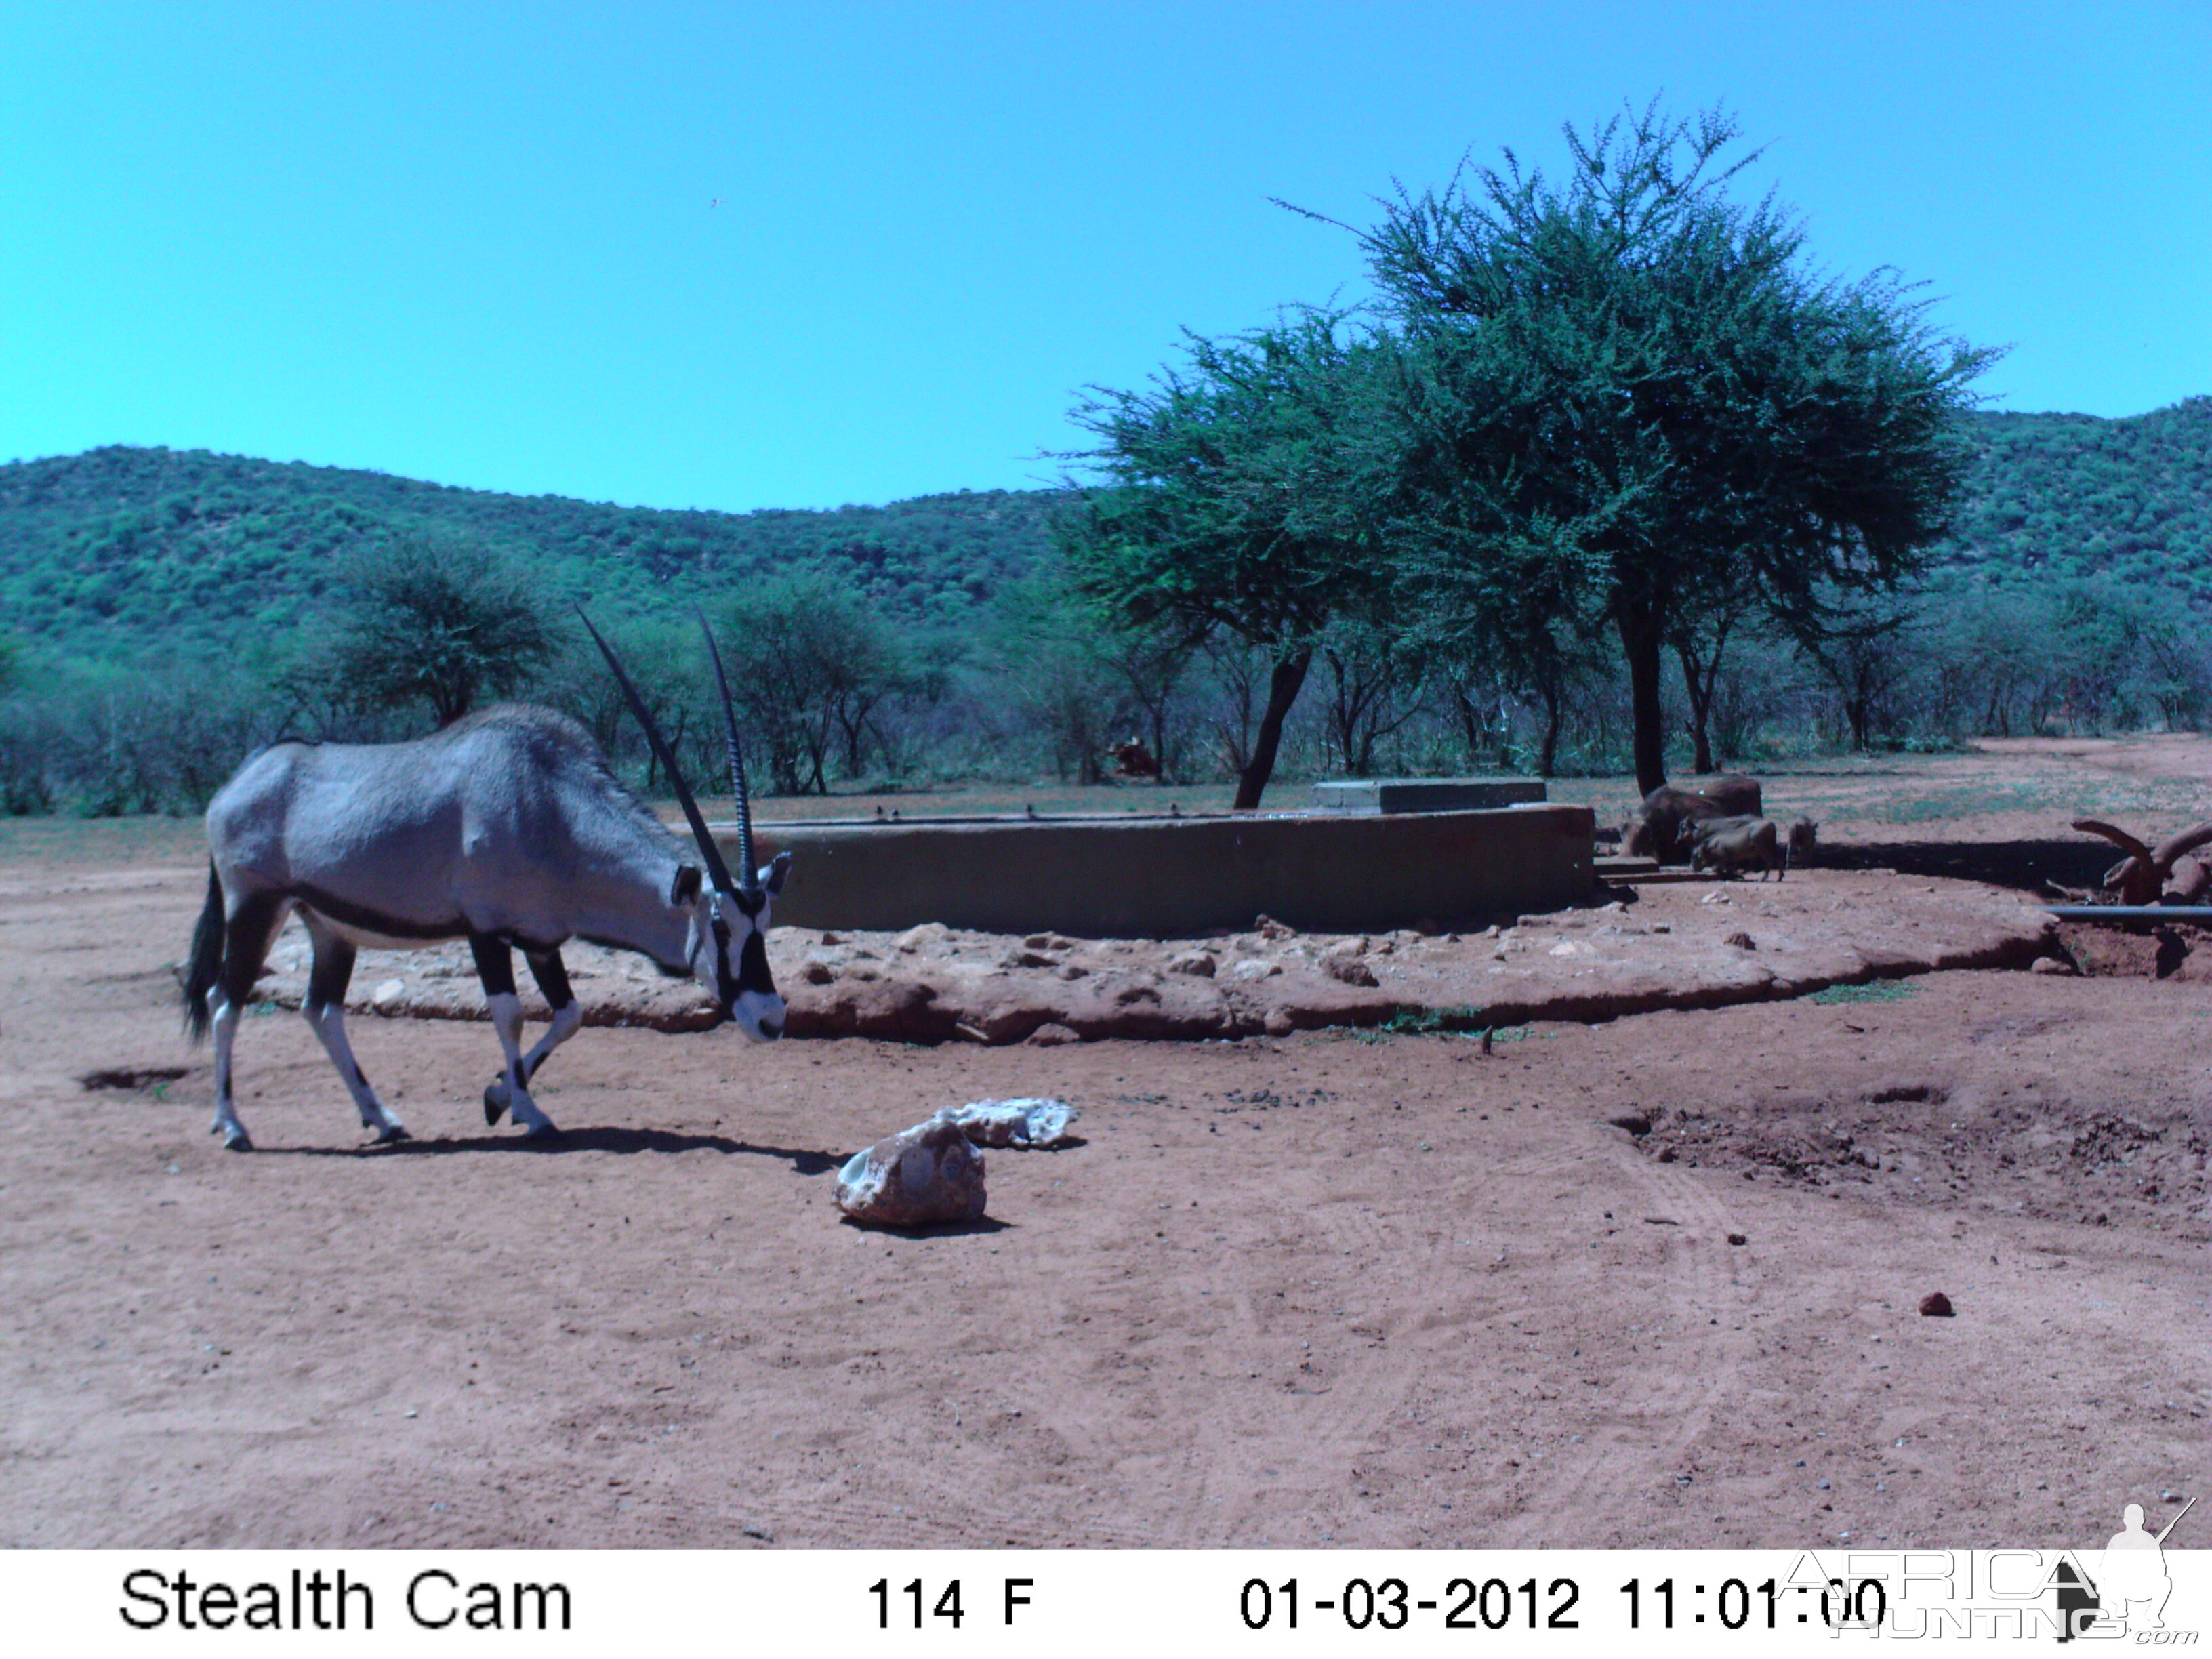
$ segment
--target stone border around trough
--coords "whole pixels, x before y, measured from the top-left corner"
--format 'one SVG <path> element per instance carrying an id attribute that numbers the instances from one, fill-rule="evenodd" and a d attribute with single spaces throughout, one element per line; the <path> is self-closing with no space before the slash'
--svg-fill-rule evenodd
<path id="1" fill-rule="evenodd" d="M 2009 894 L 1976 884 L 1812 871 L 1784 884 L 1747 882 L 1670 888 L 1454 933 L 1314 934 L 1269 921 L 1245 932 L 1182 940 L 1086 939 L 1050 932 L 1014 937 L 923 924 L 898 933 L 776 927 L 769 953 L 795 1037 L 860 1036 L 912 1042 L 1059 1042 L 1108 1038 L 1192 1041 L 1418 1021 L 1419 1030 L 1472 1030 L 1544 1021 L 1595 1022 L 1639 1013 L 1793 998 L 1832 987 L 1949 969 L 2022 969 L 2058 957 L 2053 919 Z M 667 981 L 635 957 L 574 945 L 566 954 L 587 1024 L 700 1030 L 719 1023 L 709 1000 L 687 981 Z M 349 1006 L 362 1012 L 481 1020 L 486 1012 L 465 944 L 410 953 L 362 952 Z M 296 1008 L 305 990 L 307 941 L 295 929 L 281 937 L 260 996 Z M 532 989 L 525 1007 L 544 1017 Z"/>

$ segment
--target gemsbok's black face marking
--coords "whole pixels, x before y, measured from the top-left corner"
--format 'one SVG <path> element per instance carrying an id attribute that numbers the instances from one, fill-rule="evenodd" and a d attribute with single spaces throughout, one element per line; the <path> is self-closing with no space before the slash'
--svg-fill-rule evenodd
<path id="1" fill-rule="evenodd" d="M 704 922 L 696 977 L 714 995 L 725 1012 L 756 1040 L 771 1040 L 782 1034 L 786 1004 L 776 991 L 765 947 L 764 932 L 769 915 L 769 890 L 763 887 L 752 892 L 725 891 L 710 893 L 700 903 Z"/>
<path id="2" fill-rule="evenodd" d="M 742 947 L 737 984 L 739 992 L 751 992 L 769 996 L 776 995 L 768 961 L 763 934 L 757 929 L 749 933 Z"/>

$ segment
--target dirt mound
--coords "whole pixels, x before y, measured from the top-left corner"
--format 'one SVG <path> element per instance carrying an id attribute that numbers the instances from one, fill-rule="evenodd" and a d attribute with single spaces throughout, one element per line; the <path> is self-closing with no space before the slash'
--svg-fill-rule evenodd
<path id="1" fill-rule="evenodd" d="M 2174 979 L 2186 982 L 2212 982 L 2212 931 L 2191 924 L 2146 922 L 2118 924 L 2061 923 L 2057 935 L 2064 959 L 2083 975 L 2130 978 Z"/>
<path id="2" fill-rule="evenodd" d="M 2126 1224 L 2170 1231 L 2186 1239 L 2212 1239 L 2206 1216 L 2208 1126 L 2199 1075 L 2148 1075 L 2116 1093 L 2110 1077 L 2084 1068 L 2079 1047 L 2087 1031 L 2068 1031 L 2069 1021 L 1977 1021 L 1950 1042 L 1936 1041 L 1905 1075 L 1839 1094 L 1821 1077 L 1718 1089 L 1706 1097 L 1662 1103 L 1612 1121 L 1656 1162 L 1783 1180 L 1815 1191 L 1855 1193 L 1881 1203 L 1929 1204 L 2097 1225 Z M 1864 1035 L 1878 1023 L 1924 1027 L 1929 1021 L 1901 1012 L 1901 998 L 1842 1021 L 1845 1032 Z"/>

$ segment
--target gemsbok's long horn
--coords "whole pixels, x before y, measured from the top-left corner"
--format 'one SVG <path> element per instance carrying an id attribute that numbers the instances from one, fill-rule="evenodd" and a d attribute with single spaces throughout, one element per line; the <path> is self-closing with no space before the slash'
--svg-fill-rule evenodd
<path id="1" fill-rule="evenodd" d="M 752 830 L 749 791 L 733 702 L 714 637 L 703 615 L 698 617 L 708 647 L 726 718 L 726 730 L 738 822 L 741 867 L 739 879 L 748 895 L 757 890 L 759 879 Z"/>
<path id="2" fill-rule="evenodd" d="M 673 755 L 652 718 L 644 702 L 611 647 L 579 605 L 577 614 L 607 661 L 673 787 L 700 850 L 710 882 L 718 891 L 734 891 L 729 871 L 682 775 Z"/>

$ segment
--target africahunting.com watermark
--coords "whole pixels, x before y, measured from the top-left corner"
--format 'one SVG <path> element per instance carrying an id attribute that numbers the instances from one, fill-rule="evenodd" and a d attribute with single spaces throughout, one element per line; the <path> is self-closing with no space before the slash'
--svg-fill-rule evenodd
<path id="1" fill-rule="evenodd" d="M 1819 1552 L 1800 1559 L 1790 1582 L 1818 1582 L 1827 1628 L 1838 1636 L 1857 1632 L 1887 1640 L 2032 1639 L 2042 1636 L 2061 1642 L 2117 1642 L 2140 1647 L 2196 1647 L 2203 1633 L 2192 1625 L 2169 1626 L 2165 1617 L 2174 1586 L 2162 1547 L 2197 1500 L 2191 1497 L 2154 1534 L 2148 1528 L 2142 1506 L 2129 1503 L 2121 1512 L 2121 1528 L 2101 1548 Z"/>

